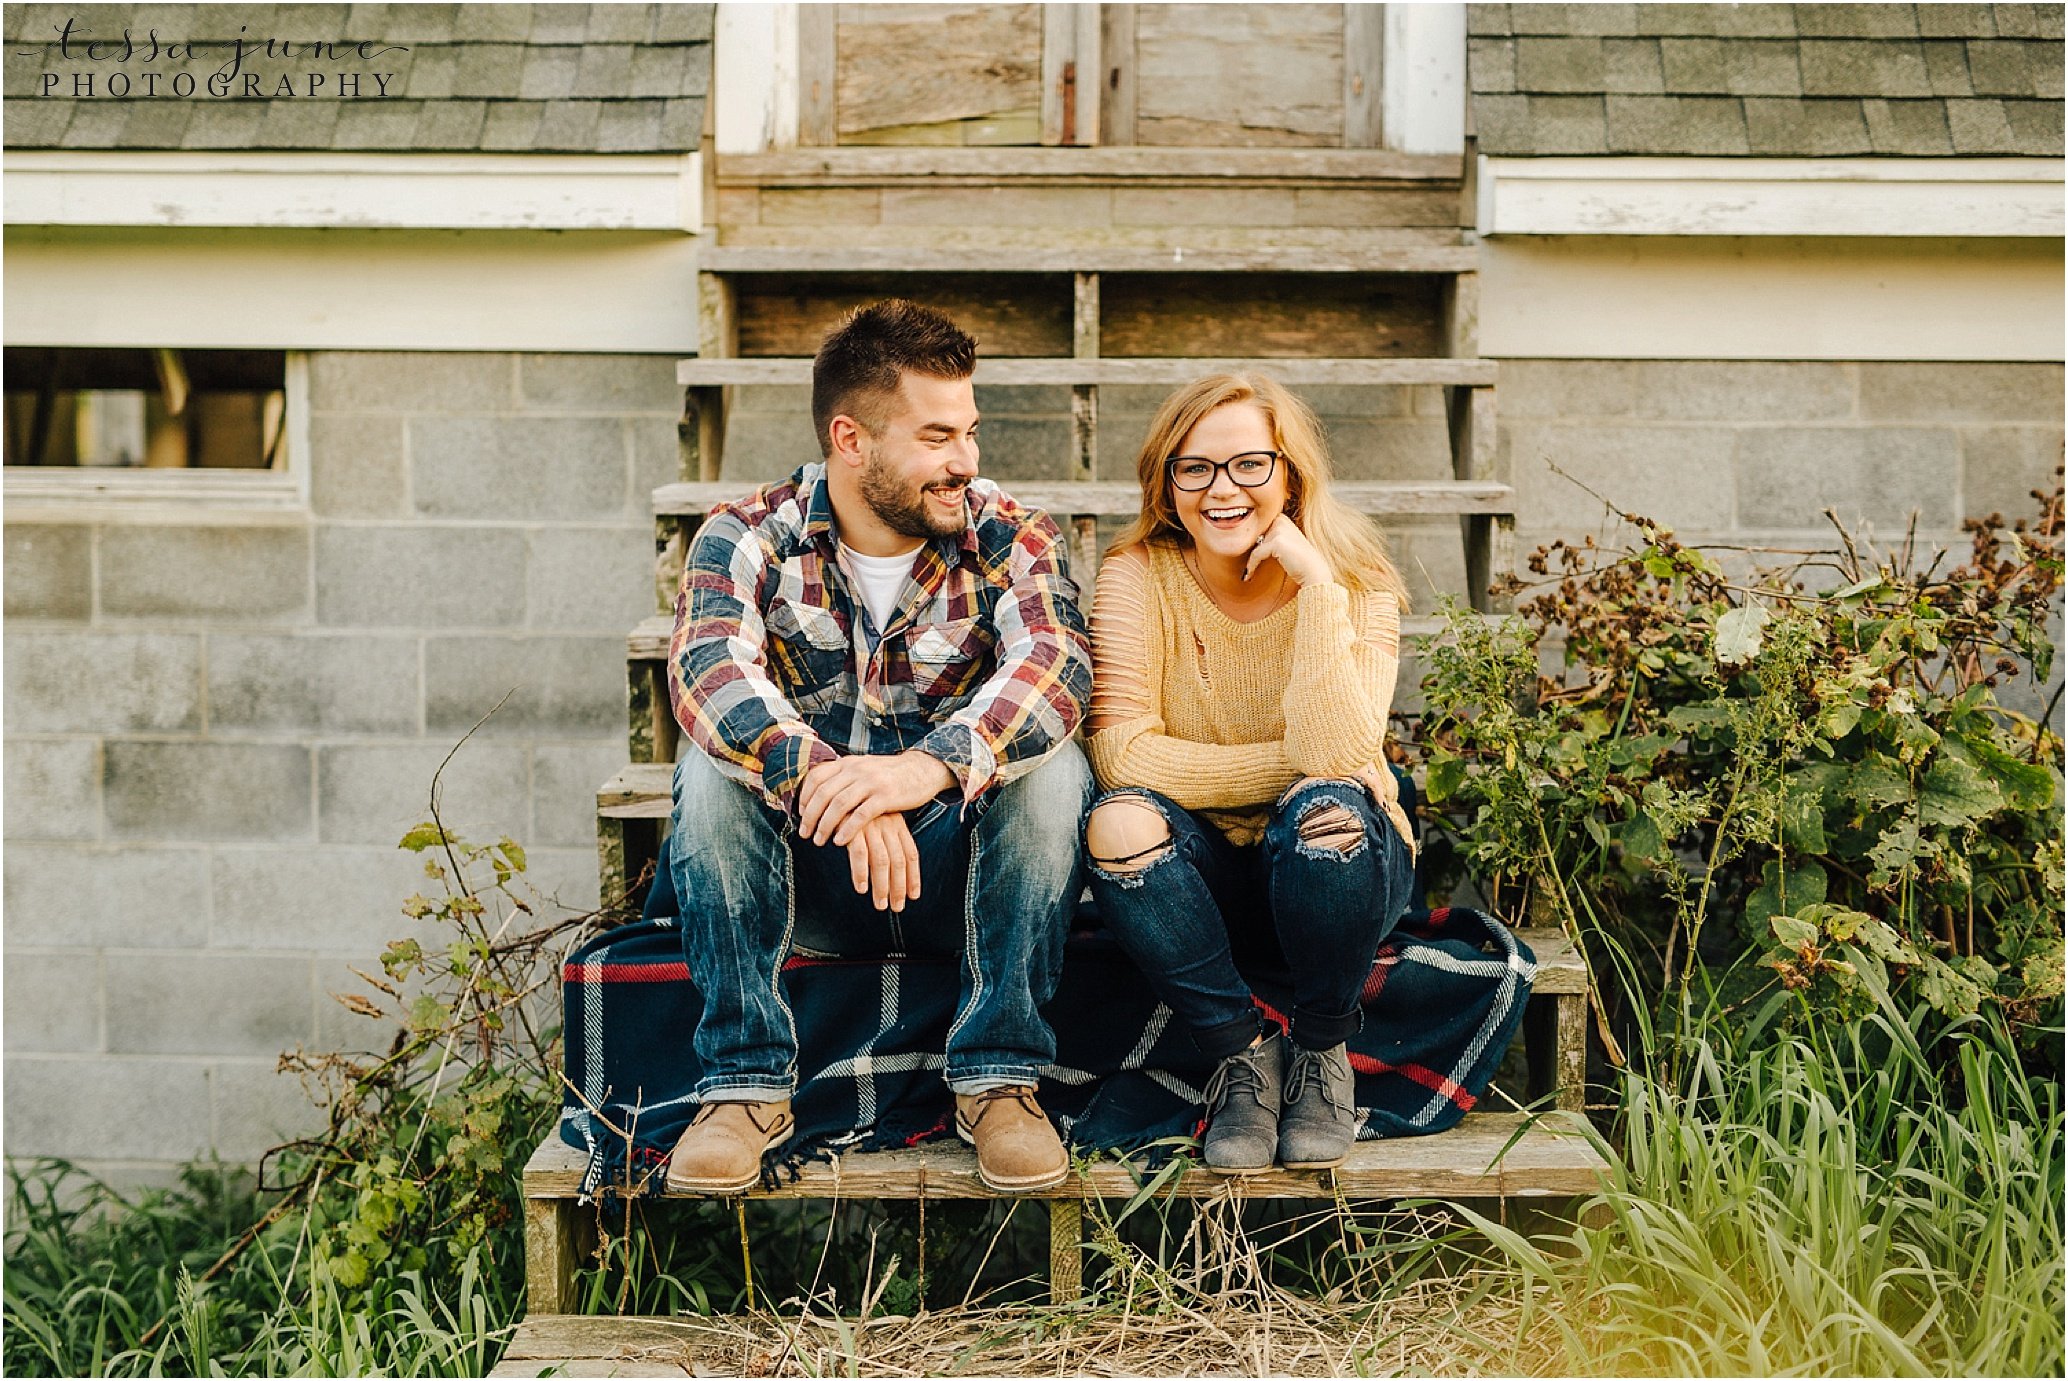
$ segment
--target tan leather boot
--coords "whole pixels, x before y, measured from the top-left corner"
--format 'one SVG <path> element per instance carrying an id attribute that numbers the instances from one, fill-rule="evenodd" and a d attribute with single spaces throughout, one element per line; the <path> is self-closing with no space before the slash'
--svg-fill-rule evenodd
<path id="1" fill-rule="evenodd" d="M 735 1194 L 751 1189 L 760 1179 L 762 1159 L 768 1148 L 781 1142 L 795 1126 L 788 1099 L 776 1102 L 716 1101 L 703 1104 L 671 1153 L 666 1176 L 668 1191 L 689 1194 Z"/>
<path id="2" fill-rule="evenodd" d="M 1026 1192 L 1058 1185 L 1067 1177 L 1069 1161 L 1059 1137 L 1036 1101 L 1033 1086 L 1006 1086 L 971 1095 L 956 1094 L 956 1131 L 976 1148 L 980 1178 L 989 1188 L 1006 1193 Z"/>

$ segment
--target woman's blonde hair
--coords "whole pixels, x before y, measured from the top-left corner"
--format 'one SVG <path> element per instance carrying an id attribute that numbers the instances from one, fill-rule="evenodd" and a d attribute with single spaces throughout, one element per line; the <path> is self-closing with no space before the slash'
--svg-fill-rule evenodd
<path id="1" fill-rule="evenodd" d="M 1135 462 L 1143 500 L 1138 517 L 1112 543 L 1112 554 L 1153 541 L 1191 542 L 1176 513 L 1165 465 L 1188 434 L 1208 414 L 1231 403 L 1253 403 L 1263 413 L 1288 472 L 1287 512 L 1332 565 L 1339 581 L 1348 589 L 1391 591 L 1405 614 L 1409 606 L 1405 584 L 1387 554 L 1383 536 L 1368 518 L 1347 506 L 1330 492 L 1332 469 L 1321 425 L 1309 407 L 1281 383 L 1263 374 L 1212 374 L 1180 388 L 1165 400 L 1152 422 Z"/>

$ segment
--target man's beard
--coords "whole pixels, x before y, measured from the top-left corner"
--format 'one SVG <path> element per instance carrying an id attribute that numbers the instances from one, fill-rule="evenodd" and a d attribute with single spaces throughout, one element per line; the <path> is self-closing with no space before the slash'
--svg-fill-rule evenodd
<path id="1" fill-rule="evenodd" d="M 966 490 L 967 480 L 951 479 L 930 485 L 905 487 L 891 464 L 873 453 L 860 474 L 860 497 L 883 524 L 900 535 L 922 540 L 957 535 L 968 525 L 966 504 L 947 514 L 940 511 L 926 495 L 932 489 Z"/>

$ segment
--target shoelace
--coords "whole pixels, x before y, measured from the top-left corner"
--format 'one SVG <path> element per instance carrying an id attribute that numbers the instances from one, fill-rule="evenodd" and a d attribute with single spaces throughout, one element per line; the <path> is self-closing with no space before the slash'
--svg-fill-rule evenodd
<path id="1" fill-rule="evenodd" d="M 1023 1112 L 1030 1117 L 1039 1118 L 1045 1117 L 1034 1100 L 1034 1090 L 1025 1086 L 1005 1086 L 986 1090 L 973 1096 L 977 1107 L 967 1121 L 972 1129 L 983 1120 L 993 1104 L 1002 1101 L 1017 1103 Z"/>
<path id="2" fill-rule="evenodd" d="M 1211 1114 L 1223 1111 L 1235 1092 L 1244 1092 L 1255 1098 L 1263 1088 L 1264 1078 L 1254 1059 L 1264 1049 L 1261 1045 L 1223 1060 L 1210 1078 L 1205 1091 L 1205 1100 Z"/>
<path id="3" fill-rule="evenodd" d="M 1352 1110 L 1337 1099 L 1332 1090 L 1325 1065 L 1331 1062 L 1331 1052 L 1311 1051 L 1295 1047 L 1287 1072 L 1284 1096 L 1286 1105 L 1290 1106 L 1302 1096 L 1309 1082 L 1313 1082 L 1327 1105 L 1339 1114 L 1348 1116 Z"/>

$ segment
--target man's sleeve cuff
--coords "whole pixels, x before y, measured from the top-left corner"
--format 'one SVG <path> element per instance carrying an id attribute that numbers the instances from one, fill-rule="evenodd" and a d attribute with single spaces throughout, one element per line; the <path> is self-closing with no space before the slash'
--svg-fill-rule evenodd
<path id="1" fill-rule="evenodd" d="M 836 761 L 840 754 L 813 734 L 782 734 L 774 743 L 764 746 L 763 794 L 771 806 L 794 818 L 796 814 L 796 798 L 808 770 L 815 765 Z"/>
<path id="2" fill-rule="evenodd" d="M 937 725 L 915 747 L 947 765 L 957 782 L 965 805 L 972 802 L 994 783 L 998 769 L 996 754 L 984 738 L 968 725 L 950 722 Z"/>

